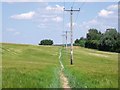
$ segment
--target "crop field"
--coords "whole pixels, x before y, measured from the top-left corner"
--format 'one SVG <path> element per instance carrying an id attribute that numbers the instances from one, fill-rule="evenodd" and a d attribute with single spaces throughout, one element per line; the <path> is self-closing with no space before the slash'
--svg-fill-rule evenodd
<path id="1" fill-rule="evenodd" d="M 59 55 L 60 46 L 37 46 L 31 45 L 11 44 L 3 43 L 2 46 L 2 87 L 5 88 L 63 88 L 61 85 L 60 75 L 59 74 L 60 70 Z M 113 53 L 105 52 L 89 49 L 87 49 L 79 47 L 74 47 L 74 56 L 73 65 L 70 65 L 70 52 L 68 47 L 67 50 L 64 47 L 61 52 L 61 59 L 64 66 L 64 73 L 68 80 L 69 86 L 72 88 L 117 88 L 118 86 L 118 55 L 117 53 Z"/>
<path id="2" fill-rule="evenodd" d="M 58 71 L 59 67 L 58 69 L 59 64 L 58 59 L 58 53 L 59 47 L 47 46 L 36 46 L 28 45 L 10 44 L 3 44 L 2 49 L 2 55 L 3 53 L 2 60 L 2 69 L 3 67 L 2 74 L 2 80 L 3 88 L 38 88 L 48 88 L 53 87 L 51 88 L 60 87 Z"/>
<path id="3" fill-rule="evenodd" d="M 87 49 L 79 47 L 75 47 L 74 50 L 74 56 L 73 65 L 70 65 L 70 54 L 67 52 L 71 52 L 68 50 L 66 53 L 66 50 L 63 50 L 62 61 L 65 67 L 64 71 L 69 80 L 69 82 L 70 86 L 74 88 L 74 87 L 79 88 L 118 88 L 118 54 L 116 53 L 105 52 L 89 49 Z"/>

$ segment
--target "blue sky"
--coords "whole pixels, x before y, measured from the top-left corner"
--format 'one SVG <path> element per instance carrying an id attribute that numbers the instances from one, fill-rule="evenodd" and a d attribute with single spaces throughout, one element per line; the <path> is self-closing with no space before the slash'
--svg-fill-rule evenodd
<path id="1" fill-rule="evenodd" d="M 2 42 L 15 43 L 33 44 L 37 44 L 43 39 L 52 39 L 56 45 L 62 43 L 62 36 L 61 36 L 65 30 L 69 31 L 70 29 L 69 25 L 70 21 L 70 14 L 69 12 L 65 12 L 63 11 L 63 7 L 67 8 L 65 9 L 70 9 L 73 4 L 73 2 L 65 2 L 67 3 L 59 2 L 35 2 L 37 3 L 29 2 L 24 3 L 22 2 L 10 2 L 3 2 L 2 5 Z M 88 2 L 84 3 L 84 4 L 81 2 L 75 2 L 73 8 L 76 9 L 80 8 L 81 7 L 81 9 L 80 12 L 75 12 L 73 16 L 73 22 L 74 26 L 73 30 L 74 34 L 74 40 L 81 37 L 85 37 L 87 32 L 88 32 L 88 29 L 93 28 L 95 28 L 102 32 L 103 32 L 108 28 L 118 28 L 118 21 L 117 8 L 118 10 L 117 2 Z M 78 16 L 77 20 L 76 21 L 77 14 Z M 70 38 L 70 35 L 67 37 Z M 82 8 L 81 6 L 83 4 Z"/>

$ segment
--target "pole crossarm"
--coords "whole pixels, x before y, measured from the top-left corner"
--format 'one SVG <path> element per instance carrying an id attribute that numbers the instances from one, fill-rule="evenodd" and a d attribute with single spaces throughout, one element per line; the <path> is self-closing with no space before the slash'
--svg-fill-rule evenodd
<path id="1" fill-rule="evenodd" d="M 80 11 L 80 8 L 75 10 L 76 9 L 73 10 L 72 6 L 71 9 L 68 10 L 64 8 L 64 11 Z"/>

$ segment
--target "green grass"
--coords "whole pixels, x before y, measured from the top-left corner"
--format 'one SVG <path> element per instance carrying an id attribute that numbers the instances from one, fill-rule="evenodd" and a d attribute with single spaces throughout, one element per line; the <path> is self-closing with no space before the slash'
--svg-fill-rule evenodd
<path id="1" fill-rule="evenodd" d="M 95 50 L 87 49 L 79 47 L 75 47 L 77 48 L 74 48 L 74 56 L 73 65 L 70 65 L 70 54 L 68 52 L 70 52 L 68 49 L 67 52 L 67 54 L 65 48 L 62 52 L 63 55 L 62 59 L 63 64 L 64 62 L 65 69 L 64 71 L 66 76 L 68 77 L 69 83 L 72 88 L 118 88 L 118 54 L 116 53 L 104 52 Z"/>
<path id="2" fill-rule="evenodd" d="M 50 46 L 35 46 L 29 45 L 11 44 L 4 44 L 6 43 L 2 44 L 2 65 L 3 69 L 2 72 L 2 80 L 3 88 L 53 88 L 60 87 L 59 72 L 58 74 L 59 68 L 59 64 L 58 60 L 59 52 L 58 52 L 60 47 Z"/>
<path id="3" fill-rule="evenodd" d="M 2 47 L 2 84 L 3 88 L 57 88 L 61 87 L 59 75 L 60 68 L 59 59 L 58 61 L 59 53 L 59 49 L 62 47 L 56 46 L 35 46 L 31 45 L 11 44 L 3 43 L 1 49 Z M 68 48 L 67 52 L 64 48 L 62 51 L 62 61 L 65 67 L 64 72 L 69 81 L 69 85 L 73 88 L 117 88 L 118 86 L 118 54 L 116 53 L 104 52 L 90 49 L 80 48 L 82 47 L 78 47 L 74 48 L 74 56 L 73 65 L 70 65 L 70 52 Z"/>

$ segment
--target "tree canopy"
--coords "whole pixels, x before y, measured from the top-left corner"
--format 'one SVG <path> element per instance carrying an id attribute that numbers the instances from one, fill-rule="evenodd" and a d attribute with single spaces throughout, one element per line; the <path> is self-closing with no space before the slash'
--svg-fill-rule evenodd
<path id="1" fill-rule="evenodd" d="M 119 52 L 120 52 L 120 33 L 116 31 L 118 30 L 111 28 L 110 29 L 106 29 L 106 32 L 104 33 L 102 33 L 96 29 L 89 29 L 87 34 L 86 37 L 87 38 L 81 39 L 77 39 L 75 40 L 75 44 L 73 45 L 76 45 L 83 46 L 87 48 L 91 48 L 100 50 L 104 51 Z M 83 41 L 84 39 L 84 43 Z"/>
<path id="2" fill-rule="evenodd" d="M 40 45 L 53 45 L 53 40 L 47 39 L 43 40 L 41 40 L 39 44 Z"/>
<path id="3" fill-rule="evenodd" d="M 89 33 L 87 33 L 87 39 L 90 40 L 99 40 L 100 39 L 102 35 L 100 31 L 99 30 L 99 33 L 97 29 L 89 29 L 89 31 L 88 29 Z"/>
<path id="4" fill-rule="evenodd" d="M 85 45 L 86 39 L 82 37 L 80 39 L 76 39 L 74 45 L 76 46 L 80 46 L 84 47 Z"/>
<path id="5" fill-rule="evenodd" d="M 110 51 L 117 51 L 118 46 L 117 48 L 118 38 L 118 33 L 116 29 L 107 29 L 103 36 L 104 37 L 101 37 L 99 46 L 99 50 Z"/>

